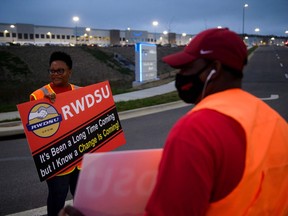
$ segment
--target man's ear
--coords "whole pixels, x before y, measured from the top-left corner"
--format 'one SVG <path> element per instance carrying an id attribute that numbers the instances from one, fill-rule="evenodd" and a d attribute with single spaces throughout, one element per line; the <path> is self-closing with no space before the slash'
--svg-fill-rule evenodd
<path id="1" fill-rule="evenodd" d="M 215 71 L 216 69 L 216 72 L 221 70 L 222 66 L 221 62 L 217 60 L 215 60 L 214 62 L 213 60 L 212 67 Z"/>
<path id="2" fill-rule="evenodd" d="M 213 75 L 213 79 L 214 78 L 218 77 L 221 73 L 222 69 L 222 65 L 220 61 L 217 60 L 213 61 L 212 65 L 212 69 L 210 73 L 210 77 L 211 75 L 210 79 L 211 79 Z"/>

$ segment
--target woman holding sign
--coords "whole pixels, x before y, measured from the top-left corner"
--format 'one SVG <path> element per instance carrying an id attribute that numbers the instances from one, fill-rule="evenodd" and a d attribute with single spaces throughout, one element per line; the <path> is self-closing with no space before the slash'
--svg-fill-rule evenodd
<path id="1" fill-rule="evenodd" d="M 35 91 L 30 95 L 30 101 L 35 100 L 41 99 L 45 97 L 49 98 L 52 103 L 56 100 L 56 94 L 58 94 L 73 90 L 80 87 L 69 83 L 69 79 L 71 75 L 72 71 L 72 61 L 71 57 L 67 53 L 61 52 L 55 52 L 51 54 L 49 64 L 50 67 L 48 71 L 51 81 L 50 83 Z M 58 175 L 47 180 L 48 190 L 49 190 L 47 202 L 47 210 L 48 216 L 57 216 L 59 211 L 63 208 L 68 192 L 69 188 L 72 195 L 74 196 L 75 191 L 79 173 L 80 167 L 76 166 Z M 38 116 L 40 119 L 43 114 L 43 110 L 40 111 Z M 49 110 L 46 111 L 49 112 Z"/>

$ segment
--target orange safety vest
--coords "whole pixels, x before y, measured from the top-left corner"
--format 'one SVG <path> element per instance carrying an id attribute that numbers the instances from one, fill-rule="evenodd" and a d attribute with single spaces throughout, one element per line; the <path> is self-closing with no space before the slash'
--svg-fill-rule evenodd
<path id="1" fill-rule="evenodd" d="M 33 97 L 35 101 L 36 100 L 44 98 L 45 95 L 49 93 L 49 94 L 53 93 L 56 94 L 53 90 L 49 83 L 48 84 L 35 91 L 30 95 L 30 101 Z M 81 164 L 78 164 L 78 165 L 67 170 L 58 175 L 59 176 L 66 175 L 74 171 L 76 167 L 80 170 L 81 168 Z M 72 90 L 79 88 L 80 87 L 72 84 L 70 84 L 70 85 Z"/>
<path id="2" fill-rule="evenodd" d="M 38 89 L 31 94 L 30 96 L 30 100 L 32 99 L 36 100 L 44 98 L 45 95 L 49 93 L 51 94 L 52 93 L 56 94 L 53 90 L 51 86 L 49 85 L 51 84 L 48 84 L 44 86 L 39 89 Z M 70 84 L 72 90 L 74 90 L 78 88 L 80 87 L 72 84 Z"/>
<path id="3" fill-rule="evenodd" d="M 286 121 L 277 113 L 261 100 L 240 89 L 232 89 L 210 95 L 205 98 L 190 111 L 191 113 L 204 108 L 212 109 L 231 117 L 241 124 L 245 131 L 246 137 L 246 163 L 244 173 L 241 180 L 234 190 L 223 199 L 209 205 L 207 215 L 219 216 L 262 215 L 276 216 L 288 215 L 288 126 Z"/>

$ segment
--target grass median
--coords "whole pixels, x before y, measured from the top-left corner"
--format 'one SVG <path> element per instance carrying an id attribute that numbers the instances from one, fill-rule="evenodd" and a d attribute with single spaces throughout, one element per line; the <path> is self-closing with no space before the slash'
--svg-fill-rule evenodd
<path id="1" fill-rule="evenodd" d="M 125 101 L 115 102 L 117 110 L 119 112 L 135 109 L 151 106 L 168 103 L 180 100 L 176 91 L 168 93 L 161 95 L 159 95 L 147 98 Z"/>

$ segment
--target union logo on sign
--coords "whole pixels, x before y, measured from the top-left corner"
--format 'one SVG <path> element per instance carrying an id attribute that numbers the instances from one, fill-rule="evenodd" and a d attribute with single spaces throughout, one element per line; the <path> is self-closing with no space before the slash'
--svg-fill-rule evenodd
<path id="1" fill-rule="evenodd" d="M 52 105 L 45 103 L 39 103 L 34 106 L 30 111 L 28 118 L 28 122 L 29 122 L 26 126 L 29 132 L 30 131 L 31 131 L 36 135 L 40 137 L 45 138 L 49 137 L 55 134 L 58 130 L 60 126 L 60 122 L 62 121 L 62 117 Z"/>

